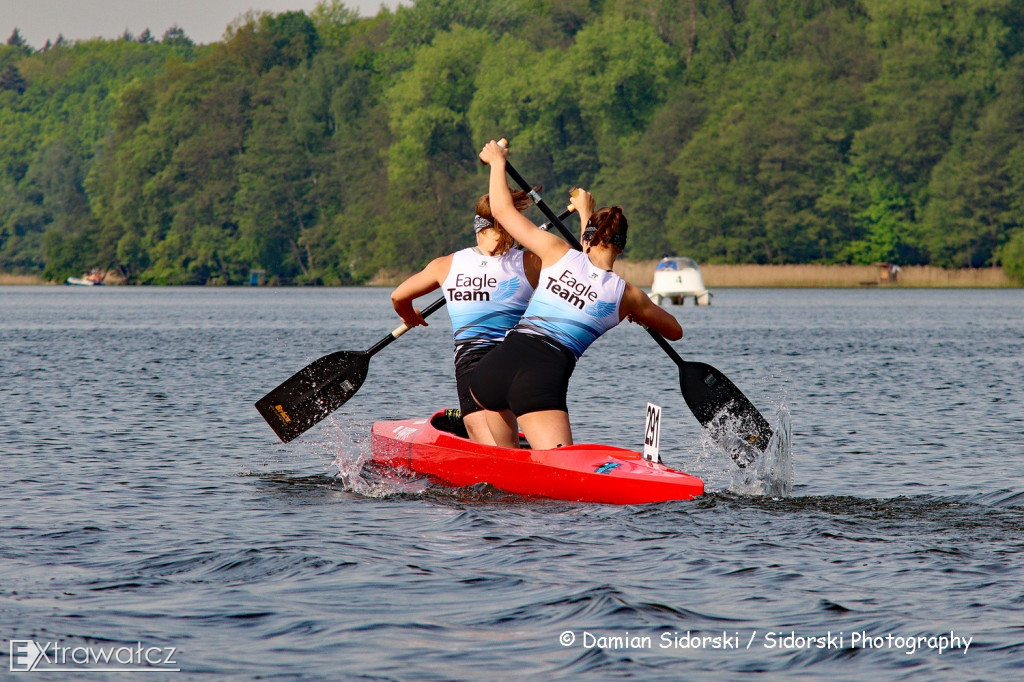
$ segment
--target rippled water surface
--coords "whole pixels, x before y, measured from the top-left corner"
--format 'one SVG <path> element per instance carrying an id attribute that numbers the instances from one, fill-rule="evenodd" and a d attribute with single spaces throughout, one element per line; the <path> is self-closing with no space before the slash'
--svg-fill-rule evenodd
<path id="1" fill-rule="evenodd" d="M 144 679 L 735 679 L 743 672 L 765 672 L 778 679 L 1018 679 L 1024 660 L 1024 293 L 1020 290 L 720 290 L 710 308 L 673 307 L 687 334 L 675 346 L 685 358 L 709 363 L 726 373 L 777 426 L 791 421 L 791 495 L 776 498 L 781 471 L 744 473 L 705 440 L 680 395 L 677 369 L 641 329 L 621 324 L 587 352 L 572 381 L 569 401 L 577 439 L 640 448 L 646 402 L 663 406 L 661 450 L 667 464 L 703 477 L 710 493 L 695 501 L 623 507 L 522 499 L 485 486 L 457 490 L 417 478 L 362 469 L 373 420 L 422 416 L 455 403 L 448 319 L 443 311 L 375 357 L 361 391 L 330 419 L 287 446 L 278 442 L 251 404 L 306 363 L 337 349 L 367 349 L 398 323 L 384 289 L 189 289 L 0 287 L 0 521 L 0 678 L 22 663 L 5 640 L 72 647 L 174 647 L 174 662 Z M 44 660 L 32 679 L 65 679 L 74 662 L 46 674 Z"/>

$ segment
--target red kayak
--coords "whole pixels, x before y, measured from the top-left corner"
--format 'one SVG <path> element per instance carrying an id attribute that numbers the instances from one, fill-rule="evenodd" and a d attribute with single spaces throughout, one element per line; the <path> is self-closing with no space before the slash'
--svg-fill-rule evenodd
<path id="1" fill-rule="evenodd" d="M 427 419 L 376 422 L 372 429 L 372 457 L 376 462 L 429 475 L 456 486 L 487 483 L 511 493 L 574 501 L 621 504 L 634 504 L 693 499 L 705 492 L 702 479 L 644 459 L 640 453 L 612 446 L 596 444 L 578 444 L 550 450 L 510 449 L 476 443 L 465 438 L 461 420 L 442 410 Z"/>

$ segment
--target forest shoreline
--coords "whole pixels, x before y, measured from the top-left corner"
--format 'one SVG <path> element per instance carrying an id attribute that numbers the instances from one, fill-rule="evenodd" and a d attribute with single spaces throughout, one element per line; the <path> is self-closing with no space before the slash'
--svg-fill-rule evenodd
<path id="1" fill-rule="evenodd" d="M 883 268 L 865 265 L 750 265 L 705 264 L 700 266 L 705 285 L 710 289 L 723 288 L 851 288 L 881 286 L 887 288 L 1012 288 L 1021 286 L 1011 280 L 1000 267 L 951 270 L 930 266 L 907 266 L 900 268 L 895 280 L 883 279 Z M 636 260 L 618 259 L 614 271 L 636 286 L 650 287 L 657 260 Z M 393 287 L 412 273 L 394 270 L 382 270 L 368 281 L 367 286 Z M 0 286 L 59 284 L 34 275 L 0 274 Z"/>

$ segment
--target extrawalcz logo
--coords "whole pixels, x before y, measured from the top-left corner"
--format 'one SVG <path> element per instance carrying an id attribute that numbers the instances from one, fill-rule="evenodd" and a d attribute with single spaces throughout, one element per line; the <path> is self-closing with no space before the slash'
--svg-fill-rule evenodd
<path id="1" fill-rule="evenodd" d="M 10 671 L 15 672 L 24 672 L 33 671 L 42 657 L 43 651 L 33 640 L 10 640 Z"/>
<path id="2" fill-rule="evenodd" d="M 57 671 L 67 672 L 74 670 L 96 672 L 179 672 L 181 668 L 171 667 L 177 664 L 174 658 L 177 647 L 144 647 L 140 642 L 132 646 L 125 645 L 113 647 L 62 646 L 57 642 L 45 642 L 41 645 L 34 640 L 10 640 L 10 672 Z"/>

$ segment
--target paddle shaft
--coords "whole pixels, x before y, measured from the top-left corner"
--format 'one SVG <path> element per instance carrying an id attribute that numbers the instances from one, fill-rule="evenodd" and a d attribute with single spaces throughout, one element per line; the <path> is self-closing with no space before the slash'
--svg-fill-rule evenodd
<path id="1" fill-rule="evenodd" d="M 582 246 L 578 239 L 571 233 L 558 216 L 556 216 L 536 190 L 525 181 L 525 180 L 511 164 L 506 159 L 506 171 L 521 188 L 525 193 L 526 191 L 551 224 L 555 226 L 570 245 L 576 250 L 582 251 Z"/>

